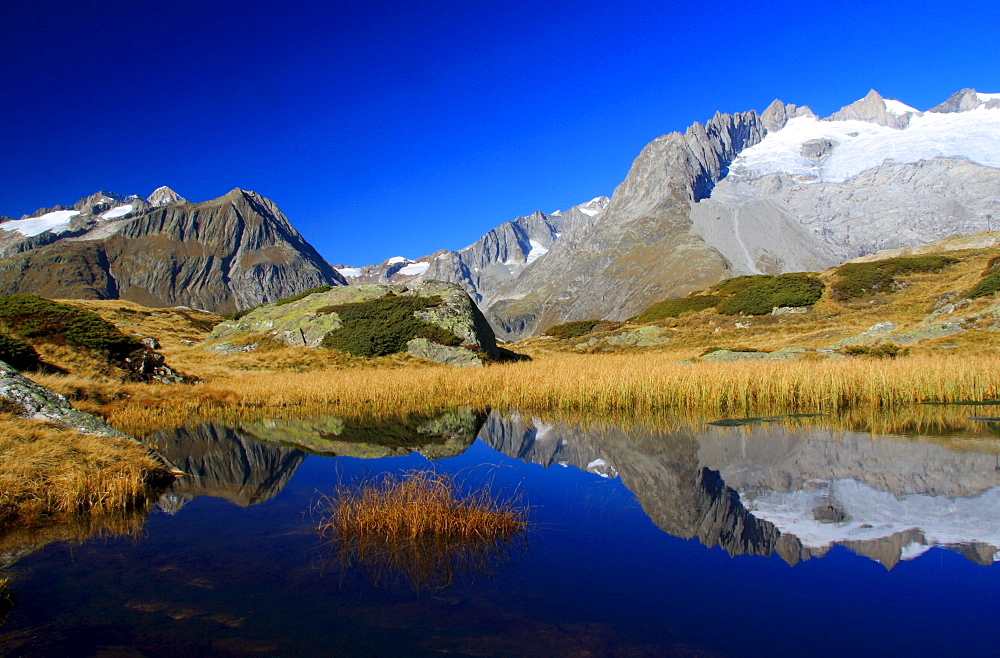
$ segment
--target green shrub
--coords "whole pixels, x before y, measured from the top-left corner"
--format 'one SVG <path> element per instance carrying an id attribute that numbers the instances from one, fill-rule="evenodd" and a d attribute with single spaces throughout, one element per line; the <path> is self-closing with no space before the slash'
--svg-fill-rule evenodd
<path id="1" fill-rule="evenodd" d="M 337 313 L 341 321 L 341 327 L 328 333 L 321 342 L 321 346 L 357 356 L 380 356 L 405 351 L 407 343 L 414 338 L 425 338 L 433 342 L 453 346 L 461 345 L 461 341 L 454 333 L 414 316 L 417 311 L 440 305 L 442 301 L 440 297 L 388 296 L 362 302 L 328 306 L 317 310 L 321 313 Z"/>
<path id="2" fill-rule="evenodd" d="M 0 323 L 18 337 L 43 341 L 51 343 L 72 345 L 102 352 L 115 359 L 121 359 L 144 347 L 136 338 L 122 334 L 115 326 L 94 313 L 75 306 L 59 303 L 34 295 L 0 295 Z"/>
<path id="3" fill-rule="evenodd" d="M 699 356 L 705 356 L 718 351 L 725 351 L 745 353 L 758 353 L 764 351 L 756 348 L 745 346 L 735 346 L 733 347 L 715 347 L 709 348 L 703 351 Z"/>
<path id="4" fill-rule="evenodd" d="M 774 307 L 791 306 L 809 306 L 815 304 L 821 298 L 825 287 L 822 281 L 814 275 L 799 273 L 791 273 L 777 276 L 761 275 L 750 277 L 742 277 L 738 285 L 724 288 L 725 292 L 731 292 L 734 288 L 739 291 L 720 302 L 717 307 L 720 313 L 728 315 L 742 314 L 749 315 L 763 315 L 771 313 Z"/>
<path id="5" fill-rule="evenodd" d="M 978 283 L 966 293 L 966 298 L 973 299 L 990 296 L 1000 291 L 1000 256 L 992 258 L 988 263 L 987 267 L 982 274 L 982 280 Z"/>
<path id="6" fill-rule="evenodd" d="M 994 271 L 993 273 L 986 276 L 965 294 L 967 298 L 972 299 L 989 296 L 994 294 L 1000 291 L 1000 271 Z"/>
<path id="7" fill-rule="evenodd" d="M 36 351 L 32 346 L 17 339 L 0 333 L 0 361 L 3 361 L 15 369 L 20 370 L 36 369 L 39 364 L 39 356 Z"/>
<path id="8" fill-rule="evenodd" d="M 543 332 L 543 335 L 550 336 L 562 340 L 574 339 L 592 332 L 594 329 L 602 320 L 598 319 L 586 320 L 568 322 L 550 327 Z"/>
<path id="9" fill-rule="evenodd" d="M 685 313 L 701 311 L 716 306 L 722 298 L 718 295 L 702 294 L 700 295 L 690 295 L 686 297 L 661 301 L 653 305 L 634 318 L 635 322 L 653 322 L 668 318 L 676 318 Z"/>
<path id="10" fill-rule="evenodd" d="M 944 256 L 928 255 L 927 256 L 903 257 L 870 262 L 844 264 L 836 270 L 839 280 L 831 286 L 831 296 L 838 301 L 844 301 L 878 293 L 892 293 L 898 284 L 896 277 L 917 273 L 938 272 L 950 265 L 960 262 L 957 258 Z"/>
<path id="11" fill-rule="evenodd" d="M 226 320 L 231 321 L 235 321 L 240 319 L 244 317 L 256 309 L 257 307 L 252 308 L 240 310 L 232 313 L 222 314 L 221 318 L 222 317 Z"/>
<path id="12" fill-rule="evenodd" d="M 324 285 L 308 289 L 292 296 L 278 299 L 275 303 L 276 306 L 285 305 L 302 299 L 314 293 L 322 293 L 331 290 L 334 286 Z"/>
<path id="13" fill-rule="evenodd" d="M 895 358 L 899 356 L 904 356 L 908 353 L 908 349 L 894 343 L 882 343 L 874 345 L 856 345 L 843 347 L 841 351 L 844 355 L 853 356 L 863 356 L 879 358 Z"/>

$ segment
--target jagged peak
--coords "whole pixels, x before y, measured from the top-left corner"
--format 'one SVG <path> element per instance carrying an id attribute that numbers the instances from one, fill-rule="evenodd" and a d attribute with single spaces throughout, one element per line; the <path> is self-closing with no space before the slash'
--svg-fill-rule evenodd
<path id="1" fill-rule="evenodd" d="M 774 132 L 782 129 L 790 119 L 804 116 L 809 117 L 816 117 L 815 113 L 807 106 L 798 106 L 794 104 L 786 104 L 778 99 L 774 99 L 768 106 L 760 116 L 765 128 L 770 132 Z"/>
<path id="2" fill-rule="evenodd" d="M 180 196 L 170 188 L 166 186 L 160 186 L 148 196 L 146 200 L 151 206 L 158 207 L 174 204 L 178 204 L 187 203 L 187 200 Z"/>
<path id="3" fill-rule="evenodd" d="M 828 117 L 826 121 L 858 120 L 898 129 L 904 129 L 909 125 L 910 117 L 920 112 L 894 99 L 886 99 L 872 88 L 864 97 L 842 108 Z"/>
<path id="4" fill-rule="evenodd" d="M 987 109 L 1000 109 L 1000 94 L 979 93 L 974 88 L 963 88 L 953 94 L 944 102 L 930 109 L 929 112 L 938 113 L 954 113 L 971 111 L 983 107 Z"/>

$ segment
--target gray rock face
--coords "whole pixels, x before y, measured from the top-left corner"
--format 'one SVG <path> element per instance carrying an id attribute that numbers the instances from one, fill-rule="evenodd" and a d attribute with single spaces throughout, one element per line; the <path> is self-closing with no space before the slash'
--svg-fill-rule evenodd
<path id="1" fill-rule="evenodd" d="M 606 209 L 591 223 L 569 228 L 546 256 L 525 270 L 519 278 L 500 289 L 487 313 L 499 334 L 512 337 L 528 334 L 563 321 L 596 317 L 624 319 L 638 313 L 655 300 L 686 294 L 719 281 L 728 266 L 719 252 L 691 232 L 690 206 L 708 196 L 730 162 L 741 150 L 760 141 L 766 131 L 760 118 L 754 111 L 734 115 L 718 114 L 705 125 L 695 124 L 683 134 L 674 133 L 659 138 L 643 149 L 624 182 L 617 188 Z"/>
<path id="2" fill-rule="evenodd" d="M 794 118 L 802 116 L 816 116 L 808 106 L 797 106 L 793 104 L 785 104 L 776 98 L 765 110 L 761 115 L 761 119 L 767 131 L 772 132 L 780 130 L 786 126 L 788 120 Z"/>
<path id="3" fill-rule="evenodd" d="M 926 244 L 956 234 L 1000 230 L 1000 170 L 957 159 L 940 158 L 911 164 L 888 164 L 869 170 L 844 183 L 820 183 L 800 184 L 788 175 L 772 175 L 749 181 L 722 180 L 709 198 L 691 208 L 694 232 L 717 248 L 731 265 L 733 275 L 821 270 L 853 258 L 878 251 Z"/>
<path id="4" fill-rule="evenodd" d="M 974 89 L 965 88 L 957 92 L 951 96 L 944 102 L 930 109 L 929 112 L 942 113 L 949 113 L 964 112 L 976 109 L 982 107 L 989 109 L 1000 108 L 1000 98 L 991 98 L 985 101 L 980 97 Z"/>
<path id="5" fill-rule="evenodd" d="M 99 193 L 78 202 L 80 215 L 73 217 L 68 231 L 25 237 L 13 231 L 0 231 L 0 249 L 7 258 L 0 259 L 0 291 L 7 293 L 32 293 L 56 298 L 123 299 L 154 307 L 182 305 L 217 312 L 229 312 L 274 300 L 320 285 L 341 285 L 346 283 L 302 237 L 270 200 L 248 191 L 237 189 L 218 199 L 196 204 L 187 203 L 168 188 L 159 188 L 148 203 L 137 198 Z"/>
<path id="6" fill-rule="evenodd" d="M 909 124 L 911 113 L 896 114 L 890 111 L 883 97 L 876 90 L 871 90 L 865 97 L 844 107 L 830 116 L 827 121 L 858 120 L 898 129 L 906 128 Z"/>

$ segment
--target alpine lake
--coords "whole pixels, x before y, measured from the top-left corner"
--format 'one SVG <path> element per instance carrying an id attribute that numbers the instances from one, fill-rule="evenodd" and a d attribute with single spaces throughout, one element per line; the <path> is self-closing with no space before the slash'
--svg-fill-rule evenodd
<path id="1" fill-rule="evenodd" d="M 592 418 L 548 418 L 460 409 L 443 417 L 354 424 L 339 418 L 277 420 L 231 425 L 207 423 L 156 433 L 147 440 L 185 471 L 132 532 L 116 537 L 104 532 L 78 542 L 31 540 L 0 555 L 9 587 L 0 602 L 0 654 L 22 656 L 322 656 L 452 655 L 475 656 L 690 656 L 995 655 L 1000 649 L 1000 421 L 1000 406 L 969 406 L 948 410 L 962 422 L 877 431 L 824 417 L 789 417 L 616 424 Z M 427 469 L 451 475 L 459 486 L 527 510 L 528 527 L 513 539 L 411 565 L 379 554 L 345 555 L 316 531 L 329 497 L 342 484 Z"/>

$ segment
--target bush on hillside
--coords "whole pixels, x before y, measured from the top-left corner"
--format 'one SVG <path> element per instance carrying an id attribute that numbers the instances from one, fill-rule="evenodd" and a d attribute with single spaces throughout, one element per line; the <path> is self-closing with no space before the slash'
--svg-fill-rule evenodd
<path id="1" fill-rule="evenodd" d="M 275 302 L 275 306 L 279 306 L 288 304 L 302 299 L 314 293 L 322 293 L 331 290 L 334 286 L 324 285 L 305 290 L 295 295 L 279 299 Z"/>
<path id="2" fill-rule="evenodd" d="M 1000 255 L 991 259 L 983 273 L 981 281 L 978 283 L 966 293 L 966 298 L 973 299 L 990 296 L 1000 291 Z"/>
<path id="3" fill-rule="evenodd" d="M 122 334 L 115 326 L 94 313 L 72 305 L 58 303 L 35 295 L 0 295 L 0 323 L 16 336 L 56 344 L 63 344 L 81 347 L 101 352 L 117 360 L 121 360 L 136 350 L 143 349 L 143 345 L 134 337 Z"/>
<path id="4" fill-rule="evenodd" d="M 440 297 L 388 296 L 361 302 L 327 306 L 317 310 L 321 313 L 337 313 L 341 321 L 341 326 L 324 337 L 320 346 L 358 356 L 381 356 L 405 351 L 407 343 L 414 338 L 425 338 L 433 342 L 451 346 L 461 345 L 461 341 L 454 333 L 414 316 L 417 311 L 440 305 L 442 301 Z"/>
<path id="5" fill-rule="evenodd" d="M 17 339 L 0 333 L 0 360 L 6 363 L 17 370 L 27 370 L 36 369 L 39 365 L 39 356 L 35 349 L 30 345 Z"/>
<path id="6" fill-rule="evenodd" d="M 848 356 L 863 356 L 879 358 L 895 358 L 899 356 L 904 356 L 908 353 L 908 349 L 894 343 L 881 343 L 874 345 L 855 345 L 842 348 L 842 353 Z"/>
<path id="7" fill-rule="evenodd" d="M 676 318 L 685 313 L 696 312 L 715 307 L 721 299 L 720 295 L 706 294 L 690 295 L 683 298 L 671 299 L 656 303 L 634 318 L 635 322 L 653 322 L 669 318 Z"/>
<path id="8" fill-rule="evenodd" d="M 902 257 L 870 262 L 844 264 L 835 270 L 839 280 L 831 286 L 832 297 L 841 302 L 878 293 L 892 293 L 898 284 L 896 277 L 919 273 L 939 272 L 947 266 L 960 262 L 957 258 L 935 255 L 926 255 L 913 257 Z"/>
<path id="9" fill-rule="evenodd" d="M 730 292 L 733 288 L 738 288 L 738 292 L 720 302 L 717 307 L 720 313 L 728 315 L 742 314 L 747 315 L 767 315 L 776 307 L 789 306 L 793 307 L 810 306 L 816 303 L 822 296 L 825 286 L 821 280 L 813 275 L 801 273 L 791 273 L 776 276 L 760 275 L 749 277 L 750 281 L 739 281 L 738 285 L 725 288 L 726 292 Z"/>
<path id="10" fill-rule="evenodd" d="M 574 339 L 592 332 L 595 328 L 603 320 L 597 319 L 574 321 L 560 324 L 550 327 L 543 332 L 543 335 L 550 336 L 562 340 Z"/>

